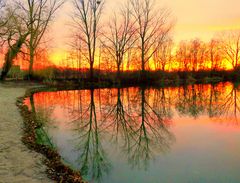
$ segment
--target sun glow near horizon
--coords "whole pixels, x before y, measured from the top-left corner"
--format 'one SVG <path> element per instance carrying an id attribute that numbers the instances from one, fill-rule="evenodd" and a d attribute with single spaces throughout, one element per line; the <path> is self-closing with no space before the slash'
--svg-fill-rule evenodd
<path id="1" fill-rule="evenodd" d="M 67 56 L 68 52 L 64 50 L 58 49 L 59 50 L 55 50 L 50 53 L 49 56 L 50 61 L 55 65 L 59 66 L 63 60 L 65 60 Z"/>
<path id="2" fill-rule="evenodd" d="M 80 62 L 79 61 L 77 57 L 72 55 L 71 51 L 64 50 L 58 49 L 60 50 L 55 50 L 50 53 L 49 55 L 49 59 L 53 65 L 54 64 L 57 67 L 71 68 L 76 69 L 79 67 L 78 63 Z M 109 62 L 107 63 L 103 63 L 102 60 L 103 58 L 99 58 L 99 55 L 98 56 L 97 54 L 96 59 L 94 66 L 95 69 L 106 70 L 108 71 L 107 66 L 111 67 L 112 72 L 117 70 L 117 68 L 113 65 L 115 65 L 115 61 L 113 59 Z M 180 62 L 175 59 L 177 58 L 174 58 L 174 59 L 166 64 L 166 71 L 173 71 L 182 70 L 181 65 L 180 67 Z M 121 70 L 126 71 L 135 71 L 140 69 L 140 66 L 131 64 L 130 66 L 127 66 L 127 59 L 129 58 L 124 58 L 124 64 L 121 68 Z M 234 69 L 233 68 L 230 62 L 223 58 L 222 65 L 219 69 L 230 70 Z M 154 61 L 152 57 L 149 61 L 148 68 L 149 69 L 153 71 L 157 70 Z M 207 70 L 211 70 L 211 64 L 209 60 L 204 60 L 205 64 L 204 68 Z M 81 61 L 86 63 L 85 65 L 82 63 L 82 69 L 87 68 L 88 68 L 87 64 L 86 64 L 87 61 Z M 175 54 L 176 50 L 175 49 L 173 55 Z M 100 59 L 100 68 L 99 65 L 99 59 Z M 200 68 L 200 65 L 197 67 Z M 136 59 L 135 62 L 137 62 Z"/>

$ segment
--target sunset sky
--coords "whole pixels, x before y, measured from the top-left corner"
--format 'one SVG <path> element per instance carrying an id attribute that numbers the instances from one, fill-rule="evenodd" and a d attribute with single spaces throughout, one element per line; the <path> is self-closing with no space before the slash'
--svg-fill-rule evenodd
<path id="1" fill-rule="evenodd" d="M 177 21 L 173 32 L 173 36 L 176 43 L 181 40 L 187 40 L 195 38 L 199 38 L 206 41 L 212 37 L 218 32 L 223 30 L 232 29 L 240 29 L 240 13 L 239 9 L 240 5 L 240 1 L 238 0 L 174 0 L 156 0 L 157 3 L 161 4 L 162 7 L 165 7 L 171 10 L 173 19 Z M 63 52 L 68 46 L 66 43 L 70 35 L 70 27 L 66 25 L 70 22 L 70 15 L 72 11 L 71 0 L 67 0 L 64 6 L 58 13 L 56 17 L 56 21 L 53 26 L 51 32 L 53 32 L 52 36 L 54 41 L 52 45 L 55 54 L 53 54 L 52 59 L 59 60 L 62 56 Z M 116 10 L 119 6 L 119 2 L 122 2 L 122 0 L 105 0 L 105 5 L 104 16 L 107 17 L 112 11 Z"/>

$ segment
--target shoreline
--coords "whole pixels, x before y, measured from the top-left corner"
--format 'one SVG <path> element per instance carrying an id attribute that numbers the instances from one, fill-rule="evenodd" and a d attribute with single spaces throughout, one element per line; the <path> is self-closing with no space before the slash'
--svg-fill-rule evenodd
<path id="1" fill-rule="evenodd" d="M 28 148 L 23 144 L 21 140 L 23 132 L 23 120 L 20 114 L 19 110 L 15 104 L 18 97 L 24 95 L 25 91 L 32 86 L 13 83 L 0 83 L 0 95 L 1 93 L 0 102 L 1 105 L 0 110 L 0 137 L 1 141 L 0 146 L 0 182 L 9 183 L 25 182 L 26 183 L 35 183 L 52 182 L 45 173 L 46 167 L 42 162 L 44 156 L 33 151 Z"/>
<path id="2" fill-rule="evenodd" d="M 39 124 L 38 125 L 36 121 L 34 121 L 34 113 L 28 110 L 28 107 L 24 104 L 24 100 L 28 97 L 34 93 L 45 89 L 43 88 L 31 88 L 26 91 L 26 92 L 24 96 L 18 98 L 16 104 L 20 110 L 20 112 L 24 122 L 24 131 L 22 139 L 22 141 L 28 148 L 37 152 L 45 156 L 46 159 L 42 162 L 47 166 L 46 173 L 49 178 L 57 182 L 64 183 L 62 182 L 75 183 L 85 183 L 82 178 L 79 172 L 73 170 L 62 162 L 61 160 L 61 156 L 59 154 L 56 150 L 44 145 L 37 144 L 36 140 L 35 129 L 38 128 Z"/>

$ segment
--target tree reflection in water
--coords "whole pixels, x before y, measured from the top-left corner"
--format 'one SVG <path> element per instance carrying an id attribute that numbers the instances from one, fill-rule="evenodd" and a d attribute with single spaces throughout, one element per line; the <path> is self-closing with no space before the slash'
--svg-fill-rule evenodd
<path id="1" fill-rule="evenodd" d="M 61 108 L 67 109 L 68 118 L 66 120 L 76 135 L 71 139 L 75 145 L 75 150 L 78 154 L 78 162 L 81 172 L 88 180 L 101 181 L 101 177 L 109 173 L 111 169 L 112 163 L 105 145 L 107 143 L 113 148 L 120 147 L 120 152 L 132 168 L 147 169 L 150 163 L 157 154 L 168 152 L 175 141 L 175 138 L 170 129 L 174 115 L 186 116 L 196 118 L 203 115 L 207 116 L 215 121 L 224 121 L 225 123 L 238 124 L 240 109 L 239 86 L 228 83 L 222 83 L 215 85 L 192 85 L 183 87 L 175 88 L 145 89 L 147 88 L 125 88 L 93 90 L 86 90 L 55 92 L 48 92 L 35 94 L 27 103 L 38 114 L 41 108 L 54 110 L 52 106 L 61 106 Z M 47 114 L 51 117 L 52 112 Z"/>
<path id="2" fill-rule="evenodd" d="M 122 138 L 123 143 L 124 141 L 122 148 L 125 149 L 129 149 L 130 147 L 131 140 L 133 137 L 133 126 L 135 126 L 136 125 L 134 120 L 131 115 L 132 113 L 130 106 L 130 105 L 128 105 L 128 109 L 123 103 L 122 98 L 123 89 L 118 88 L 117 91 L 117 96 L 113 96 L 114 100 L 116 97 L 116 104 L 113 103 L 113 105 L 109 104 L 110 107 L 106 113 L 102 115 L 103 121 L 105 121 L 109 122 L 108 128 L 112 131 L 111 139 L 113 143 L 120 143 Z M 128 94 L 127 103 L 129 104 L 129 96 Z"/>
<path id="3" fill-rule="evenodd" d="M 222 121 L 234 124 L 239 125 L 240 105 L 239 89 L 239 85 L 235 85 L 230 83 L 224 83 L 217 85 L 194 85 L 186 87 L 179 88 L 178 92 L 178 96 L 174 103 L 175 103 L 175 107 L 180 115 L 192 116 L 190 117 L 196 118 L 204 114 L 208 114 L 209 118 L 214 119 L 212 120 L 220 122 Z"/>
<path id="4" fill-rule="evenodd" d="M 77 125 L 77 130 L 79 135 L 77 139 L 75 139 L 77 143 L 76 149 L 79 153 L 78 164 L 79 162 L 80 168 L 81 166 L 80 171 L 83 176 L 87 177 L 87 179 L 92 180 L 100 181 L 104 173 L 108 173 L 110 166 L 110 164 L 108 160 L 105 152 L 101 144 L 100 136 L 101 134 L 99 125 L 97 119 L 96 108 L 94 100 L 94 92 L 93 88 L 90 92 L 90 102 L 88 106 L 87 110 L 82 113 L 82 109 L 80 107 L 80 118 L 79 118 L 74 121 Z"/>
<path id="5" fill-rule="evenodd" d="M 140 101 L 140 108 L 137 109 L 137 111 L 140 115 L 136 118 L 133 119 L 139 123 L 133 128 L 133 137 L 130 148 L 128 150 L 128 156 L 129 160 L 128 161 L 133 167 L 137 167 L 139 168 L 143 167 L 147 169 L 149 161 L 154 159 L 154 153 L 165 152 L 170 149 L 170 146 L 174 140 L 174 135 L 169 132 L 168 127 L 169 123 L 166 123 L 165 118 L 162 114 L 157 112 L 157 111 L 150 103 L 150 97 L 151 95 L 149 89 L 147 92 L 145 88 L 140 89 L 140 99 L 137 101 Z"/>
<path id="6" fill-rule="evenodd" d="M 150 90 L 146 93 L 145 87 L 137 91 L 135 95 L 132 96 L 132 99 L 129 99 L 129 95 L 124 94 L 124 90 L 118 88 L 117 91 L 116 104 L 110 105 L 111 107 L 104 117 L 104 121 L 108 121 L 108 122 L 112 137 L 114 143 L 122 144 L 122 152 L 126 154 L 129 163 L 133 167 L 143 168 L 147 169 L 149 161 L 154 159 L 154 153 L 164 152 L 170 149 L 170 145 L 174 140 L 174 136 L 169 132 L 168 128 L 170 120 L 170 115 L 165 110 L 165 113 L 160 113 L 149 101 L 151 100 L 150 95 Z M 125 101 L 123 101 L 123 97 L 127 97 Z M 130 106 L 134 106 L 134 111 Z"/>
<path id="7" fill-rule="evenodd" d="M 129 98 L 128 91 L 124 93 L 123 89 L 118 88 L 118 89 L 110 91 L 102 92 L 103 97 L 105 100 L 100 102 L 101 97 L 98 97 L 98 110 L 96 110 L 94 90 L 90 91 L 89 105 L 83 103 L 79 105 L 79 116 L 76 118 L 76 110 L 69 112 L 75 120 L 71 122 L 78 125 L 74 129 L 78 132 L 78 136 L 74 140 L 77 144 L 76 149 L 79 153 L 79 157 L 78 159 L 81 173 L 86 176 L 90 180 L 96 180 L 100 181 L 103 175 L 109 172 L 111 165 L 101 143 L 104 133 L 108 133 L 111 138 L 109 142 L 115 146 L 118 144 L 121 146 L 123 154 L 125 154 L 130 164 L 134 167 L 143 168 L 147 169 L 148 164 L 150 160 L 154 159 L 154 153 L 164 152 L 170 149 L 170 144 L 174 141 L 174 137 L 168 130 L 170 116 L 166 111 L 162 114 L 157 112 L 157 110 L 149 103 L 150 97 L 149 90 L 147 95 L 145 89 L 137 89 L 136 94 Z M 83 105 L 87 105 L 84 111 L 82 108 Z M 81 100 L 82 96 L 77 97 Z M 164 96 L 162 99 L 165 100 Z"/>
<path id="8" fill-rule="evenodd" d="M 226 119 L 231 123 L 237 125 L 239 125 L 240 111 L 240 99 L 239 95 L 240 89 L 239 85 L 233 85 L 230 89 L 229 87 L 227 92 L 222 99 L 222 102 L 219 102 L 216 107 L 217 112 L 218 111 L 214 117 L 216 117 L 219 121 L 225 119 Z"/>
<path id="9" fill-rule="evenodd" d="M 32 94 L 29 98 L 30 102 L 30 105 L 31 111 L 33 114 L 34 121 L 36 122 L 38 126 L 37 127 L 35 130 L 36 138 L 37 143 L 40 144 L 48 146 L 51 148 L 55 148 L 54 142 L 53 144 L 51 137 L 48 134 L 46 130 L 46 126 L 51 124 L 52 119 L 50 117 L 51 111 L 52 113 L 52 108 L 43 108 L 41 107 L 36 111 L 34 99 Z"/>
<path id="10" fill-rule="evenodd" d="M 219 111 L 218 113 L 218 107 L 217 105 L 213 105 L 218 102 L 219 98 L 218 98 L 219 96 L 219 92 L 216 86 L 215 85 L 211 85 L 210 87 L 210 91 L 208 108 L 207 107 L 209 117 L 212 118 L 218 115 Z"/>
<path id="11" fill-rule="evenodd" d="M 180 115 L 189 115 L 195 118 L 196 118 L 203 113 L 204 109 L 205 109 L 204 102 L 203 98 L 204 90 L 202 87 L 202 85 L 192 85 L 188 86 L 180 87 L 178 93 L 178 98 L 175 105 L 176 105 L 176 109 L 177 109 Z"/>

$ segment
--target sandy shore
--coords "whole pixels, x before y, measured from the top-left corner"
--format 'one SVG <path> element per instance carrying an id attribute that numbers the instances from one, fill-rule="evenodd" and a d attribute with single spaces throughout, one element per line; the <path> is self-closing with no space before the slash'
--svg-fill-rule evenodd
<path id="1" fill-rule="evenodd" d="M 29 150 L 21 141 L 22 134 L 23 120 L 21 116 L 15 103 L 17 98 L 24 95 L 27 87 L 23 85 L 17 85 L 13 83 L 4 84 L 0 83 L 0 183 L 43 183 L 53 182 L 49 179 L 48 179 L 45 173 L 46 167 L 43 165 L 42 160 L 43 156 L 35 152 Z"/>

